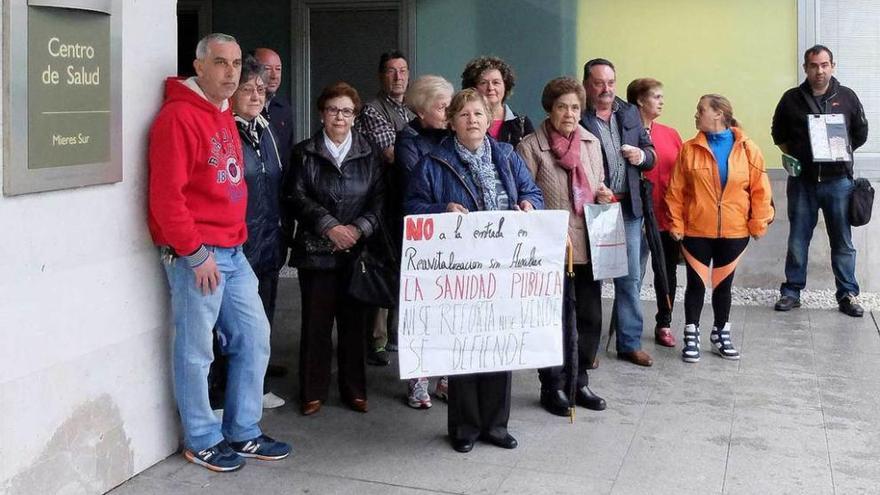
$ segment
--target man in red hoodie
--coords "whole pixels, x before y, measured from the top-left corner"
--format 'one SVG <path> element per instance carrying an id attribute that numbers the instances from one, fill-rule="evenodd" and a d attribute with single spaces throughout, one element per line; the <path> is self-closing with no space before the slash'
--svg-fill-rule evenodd
<path id="1" fill-rule="evenodd" d="M 197 75 L 187 80 L 168 78 L 165 84 L 165 101 L 151 128 L 149 146 L 150 177 L 149 188 L 149 226 L 154 242 L 161 248 L 163 263 L 170 286 L 175 332 L 173 356 L 174 391 L 183 427 L 186 459 L 215 471 L 233 471 L 244 465 L 244 456 L 268 461 L 289 456 L 290 446 L 265 436 L 258 426 L 262 411 L 263 379 L 269 356 L 269 325 L 258 294 L 256 278 L 241 248 L 247 237 L 245 218 L 247 191 L 243 176 L 242 149 L 228 101 L 238 86 L 242 60 L 240 47 L 232 36 L 211 33 L 198 43 L 194 65 Z M 222 424 L 212 412 L 209 401 L 207 375 L 213 358 L 212 328 L 218 325 L 229 360 L 226 399 Z"/>

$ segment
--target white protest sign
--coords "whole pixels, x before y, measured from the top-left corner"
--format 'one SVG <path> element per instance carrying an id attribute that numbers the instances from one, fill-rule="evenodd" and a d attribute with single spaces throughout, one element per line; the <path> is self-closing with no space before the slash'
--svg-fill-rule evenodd
<path id="1" fill-rule="evenodd" d="M 404 222 L 398 328 L 400 375 L 402 379 L 427 376 L 450 375 L 554 366 L 562 364 L 562 320 L 565 244 L 569 215 L 568 211 L 548 210 L 531 212 L 499 211 L 407 216 Z"/>

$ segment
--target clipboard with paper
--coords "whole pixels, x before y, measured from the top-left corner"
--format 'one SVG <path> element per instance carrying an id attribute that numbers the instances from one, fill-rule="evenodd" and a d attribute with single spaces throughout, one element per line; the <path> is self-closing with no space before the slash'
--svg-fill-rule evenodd
<path id="1" fill-rule="evenodd" d="M 811 148 L 814 162 L 852 162 L 852 157 L 848 133 L 844 114 L 811 114 L 807 116 Z"/>

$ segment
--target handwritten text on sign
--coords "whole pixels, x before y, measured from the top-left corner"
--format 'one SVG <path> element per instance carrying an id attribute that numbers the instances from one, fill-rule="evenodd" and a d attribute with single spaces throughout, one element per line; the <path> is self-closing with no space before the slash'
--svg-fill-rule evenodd
<path id="1" fill-rule="evenodd" d="M 554 366 L 562 363 L 562 319 L 565 239 L 568 225 L 568 212 L 551 210 L 529 212 L 501 211 L 409 216 L 405 218 L 401 265 L 401 277 L 398 331 L 400 372 L 401 378 L 460 374 Z"/>

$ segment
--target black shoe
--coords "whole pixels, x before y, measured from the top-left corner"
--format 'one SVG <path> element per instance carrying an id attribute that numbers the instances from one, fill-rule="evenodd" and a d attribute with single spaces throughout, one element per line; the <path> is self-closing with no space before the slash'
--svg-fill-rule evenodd
<path id="1" fill-rule="evenodd" d="M 591 390 L 588 386 L 583 386 L 578 389 L 576 393 L 576 402 L 579 406 L 596 411 L 601 411 L 606 409 L 607 405 L 605 400 L 594 393 Z"/>
<path id="2" fill-rule="evenodd" d="M 789 311 L 792 309 L 801 307 L 801 303 L 799 299 L 792 296 L 782 295 L 775 304 L 774 309 L 777 311 Z"/>
<path id="3" fill-rule="evenodd" d="M 387 366 L 390 361 L 388 354 L 384 346 L 379 348 L 371 349 L 368 353 L 366 360 L 367 363 L 374 366 Z"/>
<path id="4" fill-rule="evenodd" d="M 288 374 L 288 368 L 285 366 L 270 364 L 267 367 L 266 374 L 271 377 L 282 377 Z"/>
<path id="5" fill-rule="evenodd" d="M 839 307 L 839 311 L 852 317 L 863 317 L 864 310 L 856 296 L 847 293 L 838 303 Z"/>
<path id="6" fill-rule="evenodd" d="M 483 436 L 481 439 L 496 446 L 506 449 L 515 449 L 518 445 L 517 441 L 511 434 L 506 434 L 505 436 L 500 438 L 487 435 Z"/>
<path id="7" fill-rule="evenodd" d="M 468 453 L 473 449 L 474 445 L 474 441 L 466 439 L 452 439 L 452 445 L 454 450 L 461 453 Z"/>
<path id="8" fill-rule="evenodd" d="M 568 417 L 569 415 L 569 400 L 565 393 L 561 390 L 541 390 L 540 398 L 540 402 L 543 408 L 548 412 L 554 415 Z"/>

